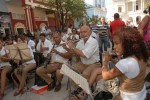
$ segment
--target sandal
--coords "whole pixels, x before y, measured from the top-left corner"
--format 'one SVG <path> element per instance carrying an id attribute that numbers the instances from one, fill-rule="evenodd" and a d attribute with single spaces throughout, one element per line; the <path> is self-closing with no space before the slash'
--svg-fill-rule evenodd
<path id="1" fill-rule="evenodd" d="M 71 92 L 71 96 L 72 94 L 71 99 L 72 100 L 87 100 L 88 95 L 80 88 L 78 88 L 78 89 Z"/>
<path id="2" fill-rule="evenodd" d="M 20 94 L 23 94 L 25 92 L 24 89 L 24 88 L 20 90 L 17 89 L 14 93 L 14 96 L 16 96 Z"/>

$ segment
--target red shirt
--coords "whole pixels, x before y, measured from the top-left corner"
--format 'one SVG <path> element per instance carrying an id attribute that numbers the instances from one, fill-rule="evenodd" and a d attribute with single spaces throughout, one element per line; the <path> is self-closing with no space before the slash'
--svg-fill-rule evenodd
<path id="1" fill-rule="evenodd" d="M 125 26 L 125 23 L 118 18 L 116 19 L 110 23 L 110 29 L 112 36 L 112 40 L 114 35 L 114 34 L 117 29 L 122 26 Z"/>

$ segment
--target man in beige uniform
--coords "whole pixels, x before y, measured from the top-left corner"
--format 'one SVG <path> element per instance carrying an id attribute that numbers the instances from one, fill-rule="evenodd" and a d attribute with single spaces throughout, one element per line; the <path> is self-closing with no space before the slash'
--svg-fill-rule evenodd
<path id="1" fill-rule="evenodd" d="M 52 49 L 51 55 L 51 59 L 50 64 L 49 63 L 45 69 L 44 66 L 42 67 L 37 68 L 36 72 L 40 77 L 46 81 L 49 87 L 49 90 L 52 90 L 55 86 L 55 90 L 54 91 L 56 92 L 60 90 L 61 88 L 61 81 L 63 77 L 63 76 L 59 71 L 59 70 L 64 63 L 66 64 L 71 57 L 71 54 L 66 50 L 64 48 L 62 44 L 63 44 L 65 43 L 61 41 L 61 35 L 58 33 L 54 33 L 53 36 L 54 44 L 55 44 Z M 54 80 L 47 75 L 50 74 L 56 71 L 57 82 L 56 83 L 56 88 L 55 85 L 55 80 Z"/>
<path id="2" fill-rule="evenodd" d="M 80 56 L 81 62 L 79 62 L 75 65 L 75 69 L 82 73 L 83 76 L 87 79 L 89 79 L 90 76 L 92 71 L 93 71 L 94 68 L 99 67 L 100 67 L 100 63 L 99 60 L 100 62 L 99 50 L 99 46 L 97 40 L 93 37 L 92 37 L 91 33 L 92 33 L 91 29 L 87 26 L 82 26 L 80 29 L 80 36 L 82 39 L 78 42 L 76 47 L 73 47 L 73 45 L 72 41 L 69 41 L 68 44 L 70 51 L 79 56 Z"/>

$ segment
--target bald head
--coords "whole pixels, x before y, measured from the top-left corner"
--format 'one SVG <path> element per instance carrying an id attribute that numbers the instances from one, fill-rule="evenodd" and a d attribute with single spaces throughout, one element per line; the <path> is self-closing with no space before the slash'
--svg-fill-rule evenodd
<path id="1" fill-rule="evenodd" d="M 80 34 L 81 38 L 85 38 L 90 36 L 92 32 L 89 26 L 85 25 L 81 27 L 80 30 Z"/>
<path id="2" fill-rule="evenodd" d="M 54 32 L 53 35 L 53 39 L 55 43 L 55 44 L 59 45 L 61 41 L 61 34 L 58 32 Z"/>

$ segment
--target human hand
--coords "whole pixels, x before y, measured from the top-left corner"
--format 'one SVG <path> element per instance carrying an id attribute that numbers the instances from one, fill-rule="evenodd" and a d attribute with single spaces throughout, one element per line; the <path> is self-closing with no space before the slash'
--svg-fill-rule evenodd
<path id="1" fill-rule="evenodd" d="M 67 43 L 67 44 L 70 49 L 73 48 L 73 41 L 71 40 L 70 39 Z"/>
<path id="2" fill-rule="evenodd" d="M 111 54 L 110 56 L 109 52 L 105 51 L 107 52 L 105 52 L 101 55 L 103 55 L 103 63 L 108 63 L 111 59 Z"/>
<path id="3" fill-rule="evenodd" d="M 58 51 L 57 50 L 53 48 L 52 51 L 52 53 L 54 53 L 58 54 Z"/>
<path id="4" fill-rule="evenodd" d="M 63 42 L 62 46 L 65 50 L 66 49 L 68 48 L 66 44 L 64 43 Z"/>

